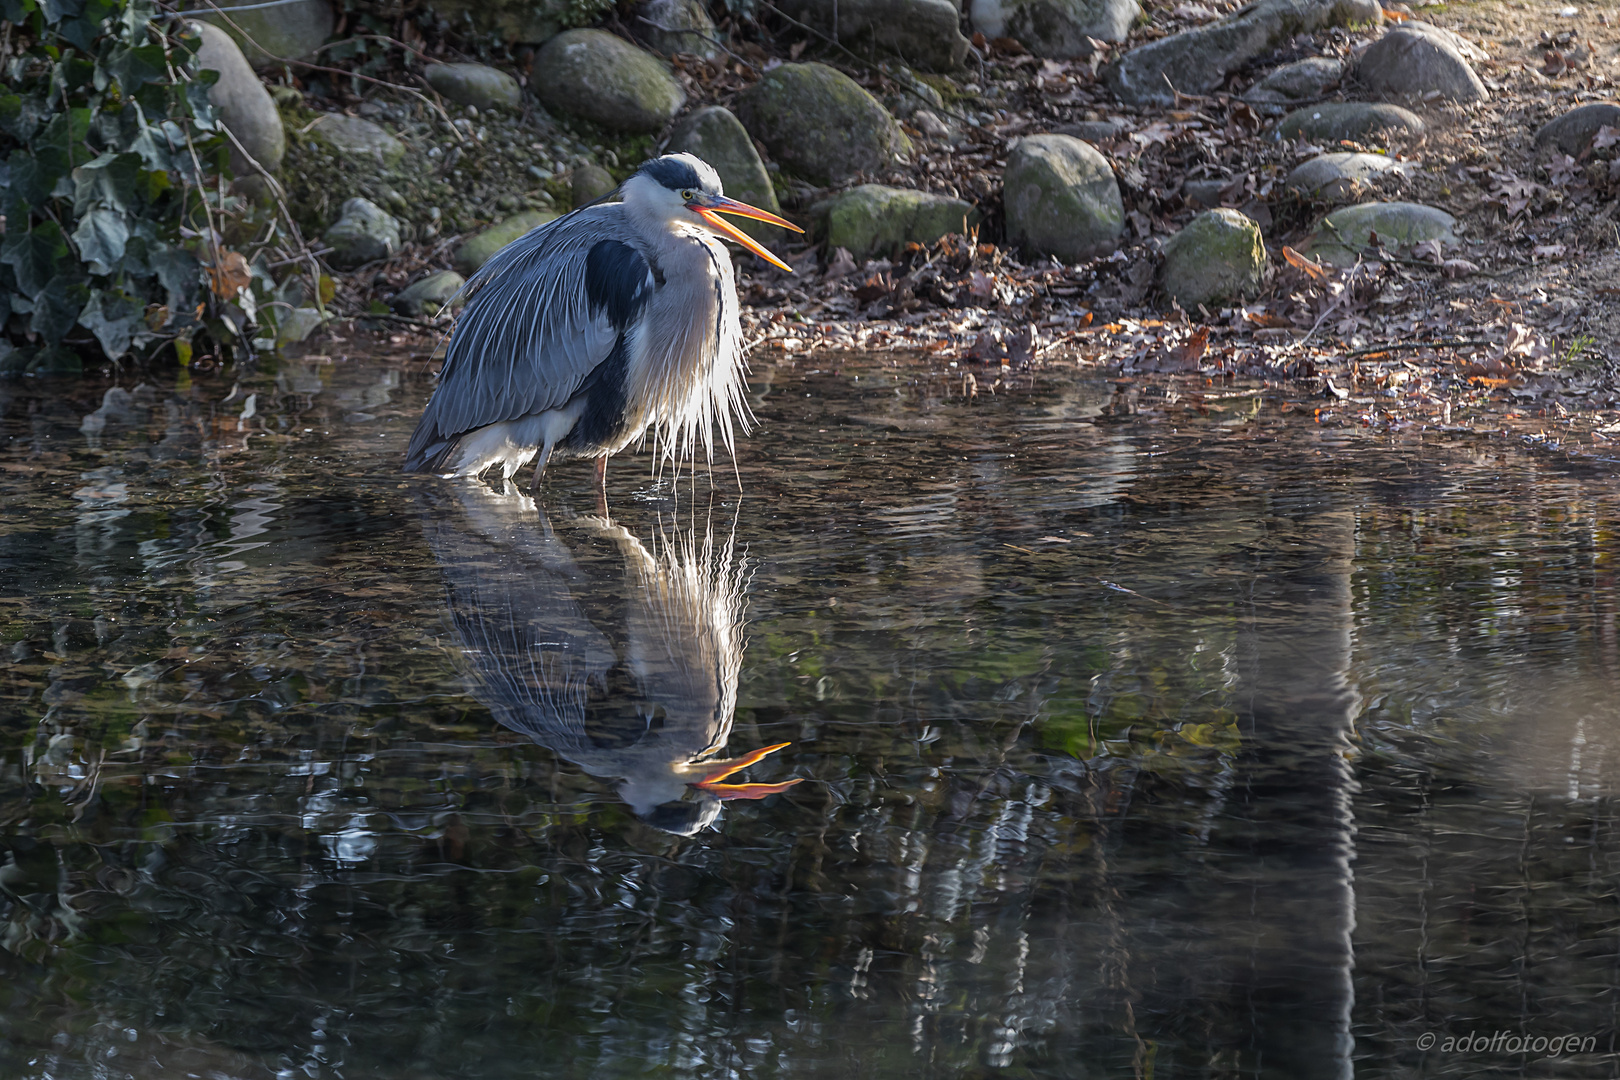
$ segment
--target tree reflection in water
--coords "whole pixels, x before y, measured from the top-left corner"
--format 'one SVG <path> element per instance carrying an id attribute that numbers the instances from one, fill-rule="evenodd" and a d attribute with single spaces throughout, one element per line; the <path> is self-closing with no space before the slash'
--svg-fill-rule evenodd
<path id="1" fill-rule="evenodd" d="M 1342 1077 L 1375 1076 L 1612 1075 L 1612 1051 L 1554 1064 L 1421 1055 L 1417 1036 L 1524 1027 L 1533 1035 L 1613 1031 L 1620 828 L 1612 763 L 1618 759 L 1615 485 L 1458 447 L 1301 425 L 1268 412 L 1092 423 L 1110 390 L 1043 372 L 1035 389 L 968 400 L 915 373 L 763 370 L 756 409 L 771 430 L 741 462 L 747 497 L 704 520 L 662 491 L 626 500 L 618 523 L 568 514 L 566 484 L 548 492 L 549 525 L 519 496 L 400 480 L 397 459 L 427 386 L 361 365 L 310 361 L 253 382 L 84 394 L 0 383 L 0 617 L 0 1076 L 376 1078 L 634 1077 Z M 691 762 L 715 771 L 730 746 L 794 746 L 755 767 L 761 781 L 807 781 L 718 815 Z"/>

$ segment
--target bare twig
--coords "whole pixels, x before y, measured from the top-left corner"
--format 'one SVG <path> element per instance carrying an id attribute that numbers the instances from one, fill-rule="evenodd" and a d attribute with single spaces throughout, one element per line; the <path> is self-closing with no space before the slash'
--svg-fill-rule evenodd
<path id="1" fill-rule="evenodd" d="M 317 310 L 324 316 L 325 306 L 320 294 L 321 271 L 314 254 L 302 235 L 285 200 L 285 192 L 278 180 L 249 153 L 234 133 L 222 123 L 221 128 L 241 155 L 266 181 L 295 243 L 308 263 Z"/>
<path id="2" fill-rule="evenodd" d="M 1374 355 L 1390 352 L 1405 351 L 1422 348 L 1458 348 L 1490 346 L 1495 343 L 1485 339 L 1446 339 L 1406 342 L 1367 347 L 1346 352 L 1344 357 L 1354 357 Z"/>

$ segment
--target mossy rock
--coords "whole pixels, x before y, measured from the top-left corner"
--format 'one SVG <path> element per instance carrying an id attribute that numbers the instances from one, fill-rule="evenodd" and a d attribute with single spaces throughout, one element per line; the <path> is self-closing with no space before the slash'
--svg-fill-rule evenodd
<path id="1" fill-rule="evenodd" d="M 1292 140 L 1303 137 L 1313 142 L 1364 141 L 1367 137 L 1384 132 L 1415 136 L 1425 131 L 1424 121 L 1408 109 L 1388 103 L 1339 102 L 1320 104 L 1296 110 L 1286 115 L 1279 123 L 1274 135 L 1281 140 Z"/>
<path id="2" fill-rule="evenodd" d="M 440 270 L 412 284 L 389 300 L 389 305 L 396 311 L 409 316 L 436 315 L 459 291 L 465 283 L 464 276 L 452 270 Z"/>
<path id="3" fill-rule="evenodd" d="M 1304 247 L 1308 253 L 1332 265 L 1348 266 L 1368 252 L 1372 235 L 1376 234 L 1385 248 L 1406 248 L 1421 242 L 1436 240 L 1447 246 L 1459 243 L 1455 233 L 1456 219 L 1444 211 L 1421 204 L 1402 202 L 1374 202 L 1345 207 L 1326 216 L 1314 231 Z"/>
<path id="4" fill-rule="evenodd" d="M 747 131 L 761 142 L 783 168 L 811 182 L 824 185 L 838 183 L 861 173 L 884 168 L 911 148 L 894 117 L 874 97 L 843 73 L 819 63 L 781 64 L 736 99 L 737 114 Z"/>
<path id="5" fill-rule="evenodd" d="M 392 216 L 367 198 L 355 197 L 344 202 L 341 218 L 325 232 L 323 239 L 331 248 L 328 258 L 332 265 L 342 269 L 351 269 L 367 263 L 388 258 L 399 250 L 401 239 L 399 224 Z"/>
<path id="6" fill-rule="evenodd" d="M 1300 164 L 1290 172 L 1284 183 L 1285 188 L 1307 198 L 1325 200 L 1347 200 L 1369 181 L 1393 169 L 1398 176 L 1404 172 L 1403 164 L 1385 155 L 1362 153 L 1337 152 L 1318 156 Z"/>
<path id="7" fill-rule="evenodd" d="M 961 233 L 979 222 L 982 216 L 972 204 L 956 198 L 920 191 L 872 184 L 859 186 L 839 194 L 816 209 L 829 249 L 844 247 L 857 259 L 892 253 L 910 242 L 929 244 L 950 233 Z"/>
<path id="8" fill-rule="evenodd" d="M 1237 300 L 1255 294 L 1262 284 L 1267 258 L 1259 224 L 1234 209 L 1214 209 L 1200 214 L 1165 244 L 1161 283 L 1167 297 L 1189 311 Z"/>
<path id="9" fill-rule="evenodd" d="M 281 60 L 309 60 L 334 31 L 336 19 L 333 4 L 328 0 L 288 0 L 273 7 L 262 6 L 262 0 L 213 0 L 222 12 L 202 11 L 188 12 L 187 17 L 212 23 L 236 40 L 249 63 L 260 69 L 275 69 Z M 244 6 L 249 10 L 235 10 Z"/>
<path id="10" fill-rule="evenodd" d="M 560 114 L 577 117 L 613 131 L 653 133 L 667 125 L 685 104 L 686 96 L 680 84 L 657 58 L 605 31 L 581 29 L 564 32 L 546 42 L 535 58 L 532 83 L 545 108 Z"/>
<path id="11" fill-rule="evenodd" d="M 324 144 L 335 153 L 361 167 L 372 166 L 385 170 L 394 170 L 406 155 L 406 145 L 379 125 L 367 120 L 329 112 L 318 117 L 306 130 L 309 137 Z"/>
<path id="12" fill-rule="evenodd" d="M 432 87 L 446 98 L 458 104 L 473 106 L 481 110 L 496 108 L 517 109 L 521 104 L 521 91 L 518 82 L 512 75 L 486 65 L 471 63 L 432 64 L 423 75 Z"/>
<path id="13" fill-rule="evenodd" d="M 584 206 L 614 191 L 618 186 L 618 182 L 608 170 L 596 164 L 582 164 L 573 170 L 571 176 L 571 204 L 575 209 Z"/>
<path id="14" fill-rule="evenodd" d="M 1106 158 L 1090 144 L 1068 135 L 1045 134 L 1022 138 L 1009 155 L 1002 185 L 1009 240 L 1036 254 L 1053 255 L 1072 263 L 1113 249 L 1124 226 L 1124 209 L 1116 178 Z"/>
<path id="15" fill-rule="evenodd" d="M 452 260 L 457 271 L 469 277 L 483 266 L 498 251 L 540 225 L 556 219 L 559 215 L 554 212 L 535 210 L 516 214 L 485 229 L 461 244 L 456 250 Z"/>

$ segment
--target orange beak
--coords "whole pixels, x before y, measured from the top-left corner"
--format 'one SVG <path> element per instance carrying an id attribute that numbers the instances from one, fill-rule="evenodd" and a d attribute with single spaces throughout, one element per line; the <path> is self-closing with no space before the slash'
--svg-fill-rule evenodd
<path id="1" fill-rule="evenodd" d="M 789 745 L 784 742 L 753 751 L 738 758 L 719 763 L 720 768 L 691 785 L 722 800 L 743 799 L 759 799 L 784 791 L 803 780 L 798 778 L 775 784 L 726 784 L 719 782 L 761 760 L 768 755 Z"/>
<path id="2" fill-rule="evenodd" d="M 762 221 L 800 233 L 804 230 L 783 218 L 745 203 L 722 196 L 704 196 L 705 204 L 691 203 L 691 209 L 722 235 L 733 240 L 772 264 L 791 273 L 794 269 L 764 247 L 718 215 L 723 213 Z"/>

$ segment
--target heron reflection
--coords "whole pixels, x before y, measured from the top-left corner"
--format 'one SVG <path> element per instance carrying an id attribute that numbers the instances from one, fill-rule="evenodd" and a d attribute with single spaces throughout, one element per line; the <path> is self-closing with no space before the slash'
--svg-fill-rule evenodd
<path id="1" fill-rule="evenodd" d="M 718 758 L 732 731 L 742 652 L 743 571 L 732 542 L 717 543 L 711 528 L 659 528 L 649 546 L 607 517 L 559 517 L 556 525 L 517 487 L 467 483 L 426 496 L 438 503 L 423 517 L 428 539 L 447 579 L 449 605 L 473 693 L 504 726 L 528 736 L 593 776 L 616 781 L 618 793 L 638 817 L 664 831 L 690 836 L 715 820 L 724 800 L 764 798 L 798 783 L 726 783 L 729 778 L 788 743 L 762 748 L 734 758 Z"/>

